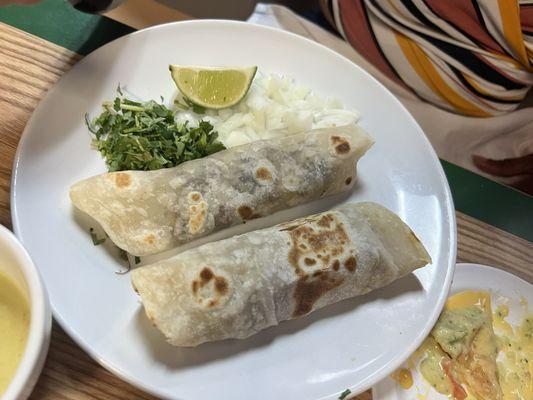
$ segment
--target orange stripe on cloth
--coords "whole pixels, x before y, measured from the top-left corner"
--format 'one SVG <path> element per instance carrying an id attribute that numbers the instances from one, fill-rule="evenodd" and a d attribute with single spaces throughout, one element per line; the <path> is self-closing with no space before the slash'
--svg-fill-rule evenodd
<path id="1" fill-rule="evenodd" d="M 529 68 L 530 64 L 525 47 L 520 18 L 520 12 L 518 0 L 498 0 L 498 4 L 502 23 L 504 36 L 512 48 L 517 54 L 521 63 L 525 66 Z"/>
<path id="2" fill-rule="evenodd" d="M 524 96 L 504 96 L 506 97 L 499 96 L 494 93 L 489 92 L 481 86 L 470 76 L 468 74 L 462 73 L 463 76 L 468 83 L 480 93 L 485 95 L 490 96 L 496 99 L 508 100 L 515 101 L 522 101 Z"/>
<path id="3" fill-rule="evenodd" d="M 395 33 L 396 39 L 404 55 L 412 67 L 428 87 L 458 110 L 461 113 L 479 117 L 488 117 L 490 114 L 463 98 L 450 87 L 441 77 L 425 53 L 416 43 L 400 33 Z"/>

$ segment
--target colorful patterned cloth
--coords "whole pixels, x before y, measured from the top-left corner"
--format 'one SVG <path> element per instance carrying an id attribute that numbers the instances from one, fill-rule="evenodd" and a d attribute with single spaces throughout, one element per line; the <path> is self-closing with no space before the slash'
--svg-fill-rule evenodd
<path id="1" fill-rule="evenodd" d="M 465 115 L 480 117 L 486 117 L 513 111 L 520 103 L 533 83 L 533 0 L 321 0 L 324 11 L 328 19 L 355 50 L 382 72 L 386 77 L 425 100 L 441 108 Z"/>
<path id="2" fill-rule="evenodd" d="M 301 35 L 324 45 L 343 55 L 372 75 L 394 94 L 409 111 L 424 130 L 440 158 L 533 195 L 533 92 L 529 92 L 526 98 L 516 110 L 485 118 L 458 113 L 448 102 L 446 107 L 437 107 L 432 103 L 423 99 L 421 95 L 401 80 L 394 80 L 346 41 L 299 16 L 285 7 L 259 3 L 249 21 L 255 23 L 277 27 Z M 333 14 L 328 12 L 330 19 Z M 452 1 L 442 0 L 443 3 Z"/>

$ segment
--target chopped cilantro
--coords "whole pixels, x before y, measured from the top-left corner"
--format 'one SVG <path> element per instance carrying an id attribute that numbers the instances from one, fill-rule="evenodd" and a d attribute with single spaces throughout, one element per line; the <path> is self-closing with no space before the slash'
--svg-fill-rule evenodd
<path id="1" fill-rule="evenodd" d="M 128 263 L 127 268 L 126 270 L 122 271 L 116 271 L 116 274 L 118 274 L 122 275 L 127 273 L 131 270 L 132 266 L 130 259 L 130 254 L 126 251 L 122 249 L 117 247 L 119 252 L 119 256 L 120 258 Z M 133 256 L 135 265 L 139 264 L 141 262 L 141 258 L 138 256 Z"/>
<path id="2" fill-rule="evenodd" d="M 129 253 L 122 249 L 117 247 L 119 252 L 119 256 L 122 260 L 126 261 L 128 265 L 127 266 L 126 270 L 122 271 L 117 271 L 114 273 L 121 275 L 127 274 L 131 269 L 131 263 L 128 255 Z M 135 260 L 137 260 L 137 258 L 139 257 L 135 256 Z"/>
<path id="3" fill-rule="evenodd" d="M 126 251 L 120 248 L 118 249 L 119 251 L 119 256 L 122 260 L 127 261 L 129 261 L 128 254 Z"/>
<path id="4" fill-rule="evenodd" d="M 93 245 L 97 246 L 105 242 L 106 241 L 106 237 L 100 238 L 97 237 L 96 233 L 94 233 L 94 229 L 92 228 L 90 228 L 90 234 L 92 239 Z"/>
<path id="5" fill-rule="evenodd" d="M 122 249 L 117 247 L 119 256 L 122 260 L 127 262 L 127 269 L 124 271 L 117 271 L 116 274 L 125 274 L 131 270 L 132 264 L 131 266 L 130 256 L 128 252 Z M 89 229 L 93 244 L 96 246 L 104 243 L 108 236 L 102 237 L 103 238 L 98 238 L 92 227 Z M 135 265 L 139 264 L 141 262 L 141 258 L 138 256 L 133 256 Z"/>
<path id="6" fill-rule="evenodd" d="M 210 123 L 206 121 L 200 121 L 198 127 L 189 127 L 188 124 L 178 125 L 175 120 L 174 112 L 165 106 L 153 100 L 146 102 L 137 102 L 124 97 L 119 86 L 117 89 L 118 95 L 113 102 L 103 102 L 103 112 L 91 122 L 87 113 L 85 119 L 89 130 L 94 136 L 92 146 L 100 152 L 106 161 L 109 171 L 134 170 L 152 170 L 173 167 L 187 161 L 203 157 L 225 149 L 224 145 L 218 140 L 218 134 Z M 195 112 L 199 113 L 206 110 L 195 108 Z"/>
<path id="7" fill-rule="evenodd" d="M 347 396 L 351 394 L 351 390 L 350 389 L 346 389 L 346 390 L 342 392 L 340 396 L 337 398 L 340 400 L 342 400 L 346 399 Z"/>

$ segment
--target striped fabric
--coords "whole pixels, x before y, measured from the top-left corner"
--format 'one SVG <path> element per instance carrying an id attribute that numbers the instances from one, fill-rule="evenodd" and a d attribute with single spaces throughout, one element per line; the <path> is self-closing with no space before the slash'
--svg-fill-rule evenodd
<path id="1" fill-rule="evenodd" d="M 469 116 L 486 117 L 512 111 L 517 107 L 533 84 L 533 0 L 320 0 L 326 17 L 355 49 L 359 53 L 390 79 L 424 100 L 444 109 Z"/>

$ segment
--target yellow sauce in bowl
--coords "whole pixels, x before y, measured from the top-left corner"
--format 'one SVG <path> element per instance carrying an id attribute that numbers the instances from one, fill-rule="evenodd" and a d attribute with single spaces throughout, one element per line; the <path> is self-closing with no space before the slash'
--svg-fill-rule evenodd
<path id="1" fill-rule="evenodd" d="M 30 308 L 27 298 L 12 279 L 4 274 L 0 273 L 0 396 L 4 393 L 13 377 L 24 352 L 25 347 L 29 330 L 30 318 Z"/>

